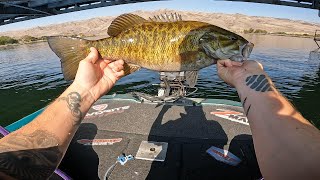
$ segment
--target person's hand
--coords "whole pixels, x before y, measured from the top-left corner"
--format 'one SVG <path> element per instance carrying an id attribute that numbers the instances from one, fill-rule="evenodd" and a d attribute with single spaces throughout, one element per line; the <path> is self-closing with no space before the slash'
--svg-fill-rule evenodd
<path id="1" fill-rule="evenodd" d="M 91 94 L 95 101 L 105 94 L 110 91 L 110 90 L 121 77 L 124 76 L 123 66 L 124 62 L 123 60 L 112 61 L 105 59 L 101 58 L 100 54 L 95 48 L 91 47 L 90 50 L 91 51 L 89 54 L 84 60 L 80 61 L 78 70 L 74 81 L 77 85 L 82 87 L 87 90 Z"/>
<path id="2" fill-rule="evenodd" d="M 265 74 L 263 67 L 259 62 L 251 60 L 247 60 L 241 63 L 241 62 L 232 61 L 228 59 L 226 60 L 218 60 L 217 65 L 218 76 L 228 84 L 234 87 L 236 87 L 239 82 L 244 81 L 244 80 L 248 75 L 257 74 Z"/>

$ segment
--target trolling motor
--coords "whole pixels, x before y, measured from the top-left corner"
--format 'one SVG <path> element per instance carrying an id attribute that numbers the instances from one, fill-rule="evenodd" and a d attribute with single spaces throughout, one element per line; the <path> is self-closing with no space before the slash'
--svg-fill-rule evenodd
<path id="1" fill-rule="evenodd" d="M 134 95 L 138 97 L 140 100 L 144 100 L 154 102 L 161 102 L 159 103 L 166 102 L 174 102 L 179 99 L 190 95 L 194 93 L 198 90 L 196 87 L 190 87 L 186 82 L 185 72 L 181 71 L 183 72 L 160 72 L 160 82 L 158 90 L 158 95 L 156 96 L 151 95 L 143 93 L 134 92 Z"/>

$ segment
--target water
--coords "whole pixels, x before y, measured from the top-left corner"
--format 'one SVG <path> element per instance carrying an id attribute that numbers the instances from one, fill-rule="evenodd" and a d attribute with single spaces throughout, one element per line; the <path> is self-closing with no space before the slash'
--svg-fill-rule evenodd
<path id="1" fill-rule="evenodd" d="M 5 126 L 47 105 L 64 91 L 69 84 L 63 78 L 60 67 L 60 61 L 50 49 L 46 43 L 37 43 L 33 44 L 10 47 L 0 50 L 0 125 Z M 255 46 L 251 56 L 252 59 L 257 59 L 263 64 L 266 71 L 274 81 L 276 86 L 298 109 L 302 114 L 319 128 L 320 126 L 320 114 L 318 110 L 320 106 L 320 72 L 319 67 L 320 59 L 309 59 L 309 52 L 317 48 L 312 39 L 287 37 L 265 36 L 247 36 L 246 38 L 253 42 Z M 236 91 L 218 78 L 215 66 L 210 66 L 200 71 L 200 75 L 197 86 L 200 90 L 192 96 L 197 97 L 227 99 L 239 101 Z M 159 75 L 155 72 L 143 69 L 120 80 L 109 94 L 116 93 L 125 93 L 135 91 L 155 94 L 157 91 L 157 87 L 151 84 L 159 83 Z"/>

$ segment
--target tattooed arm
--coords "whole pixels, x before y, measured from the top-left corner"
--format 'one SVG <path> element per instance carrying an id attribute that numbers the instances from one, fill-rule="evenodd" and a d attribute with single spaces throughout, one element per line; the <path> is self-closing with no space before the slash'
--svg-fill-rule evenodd
<path id="1" fill-rule="evenodd" d="M 124 74 L 123 70 L 123 61 L 117 61 L 110 63 L 110 61 L 99 58 L 99 55 L 96 49 L 92 48 L 90 53 L 87 58 L 80 62 L 79 68 L 75 80 L 65 92 L 60 97 L 47 107 L 45 111 L 29 124 L 1 139 L 0 142 L 0 179 L 48 179 L 61 161 L 73 136 L 77 129 L 83 117 L 95 101 L 110 90 L 118 79 Z"/>
<path id="2" fill-rule="evenodd" d="M 320 131 L 307 121 L 292 105 L 288 100 L 279 93 L 270 79 L 264 71 L 261 64 L 255 61 L 246 61 L 242 64 L 228 60 L 218 61 L 217 67 L 219 76 L 230 85 L 236 87 L 244 109 L 249 121 L 254 143 L 256 153 L 261 172 L 265 179 L 320 179 L 320 172 L 317 168 L 320 167 Z"/>

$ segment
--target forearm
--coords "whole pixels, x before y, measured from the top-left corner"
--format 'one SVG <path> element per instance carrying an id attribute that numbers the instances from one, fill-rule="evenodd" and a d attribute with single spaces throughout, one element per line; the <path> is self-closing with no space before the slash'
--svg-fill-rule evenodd
<path id="1" fill-rule="evenodd" d="M 249 121 L 253 137 L 257 157 L 263 176 L 267 179 L 304 179 L 319 178 L 320 174 L 317 169 L 320 165 L 319 161 L 320 157 L 319 148 L 320 150 L 320 135 L 319 130 L 314 127 L 305 119 L 301 115 L 274 87 L 270 79 L 264 73 L 252 74 L 245 77 L 236 85 L 238 93 L 243 104 L 244 109 Z"/>
<path id="2" fill-rule="evenodd" d="M 65 150 L 66 150 L 74 134 L 78 128 L 85 115 L 88 111 L 94 102 L 94 100 L 90 93 L 85 89 L 84 89 L 79 85 L 73 83 L 70 87 L 53 102 L 35 121 L 33 121 L 35 125 L 34 129 L 39 129 L 40 126 L 46 129 L 50 132 L 56 135 L 61 141 L 59 146 Z M 31 125 L 33 126 L 33 122 Z"/>
<path id="3" fill-rule="evenodd" d="M 1 172 L 17 179 L 44 179 L 49 177 L 60 163 L 62 158 L 65 153 L 70 142 L 82 119 L 94 101 L 90 94 L 85 90 L 73 83 L 60 97 L 47 107 L 45 111 L 29 124 L 5 137 L 0 140 L 0 172 Z"/>

